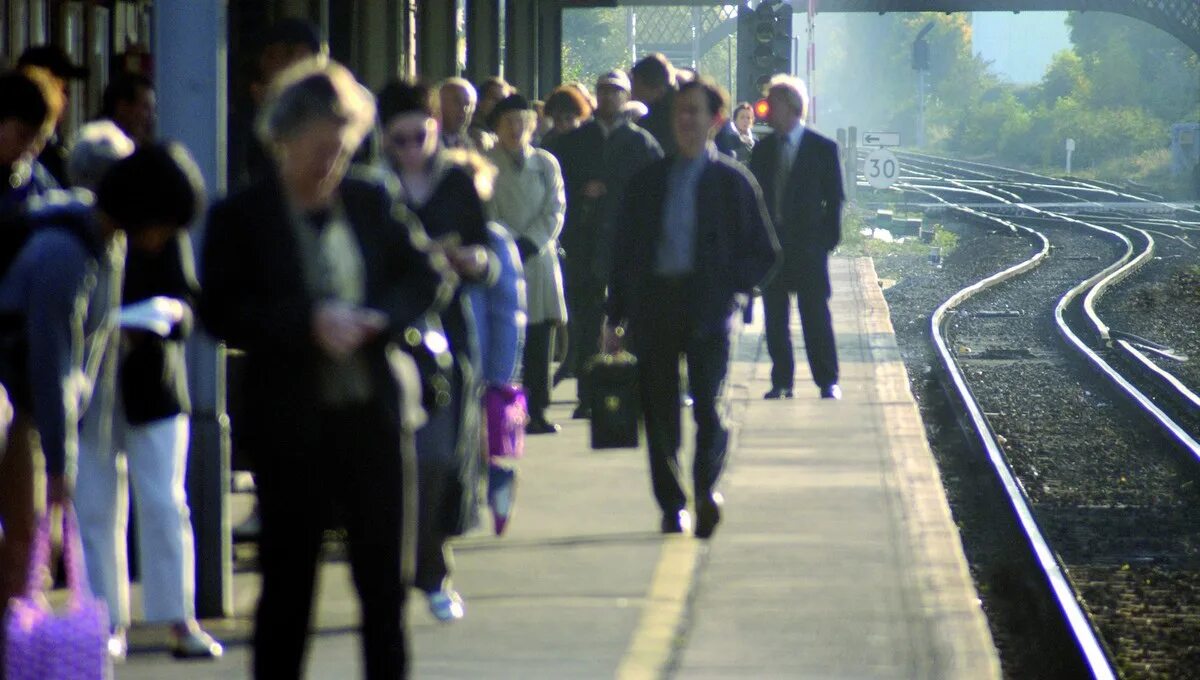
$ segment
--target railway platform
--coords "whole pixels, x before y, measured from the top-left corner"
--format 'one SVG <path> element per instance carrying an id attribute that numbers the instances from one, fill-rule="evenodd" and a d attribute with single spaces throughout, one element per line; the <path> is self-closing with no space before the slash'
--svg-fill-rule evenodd
<path id="1" fill-rule="evenodd" d="M 765 402 L 770 370 L 759 314 L 739 332 L 727 392 L 734 437 L 723 489 L 726 500 L 723 521 L 711 541 L 658 534 L 659 515 L 650 492 L 644 449 L 595 452 L 587 447 L 587 422 L 570 420 L 573 381 L 558 386 L 551 414 L 564 428 L 558 435 L 530 437 L 520 475 L 517 512 L 502 539 L 480 531 L 456 542 L 455 585 L 466 601 L 466 619 L 451 625 L 436 624 L 418 595 L 409 600 L 415 678 L 999 678 L 999 664 L 898 352 L 884 300 L 869 259 L 833 258 L 833 309 L 845 399 L 823 402 L 809 380 L 797 326 L 797 398 Z M 116 670 L 119 679 L 243 678 L 248 670 L 250 619 L 257 594 L 252 548 L 239 547 L 235 617 L 205 624 L 226 643 L 226 656 L 215 663 L 176 664 L 166 655 L 160 631 L 136 627 L 130 634 L 131 656 Z M 357 613 L 347 565 L 333 552 L 323 565 L 308 662 L 308 678 L 343 680 L 360 676 Z"/>

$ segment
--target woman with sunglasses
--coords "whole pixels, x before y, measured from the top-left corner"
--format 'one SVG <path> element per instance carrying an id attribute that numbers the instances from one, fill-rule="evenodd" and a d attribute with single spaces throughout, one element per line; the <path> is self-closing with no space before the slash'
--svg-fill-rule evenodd
<path id="1" fill-rule="evenodd" d="M 460 596 L 453 590 L 449 578 L 451 560 L 446 538 L 465 532 L 476 520 L 475 490 L 483 470 L 480 449 L 477 345 L 467 297 L 460 285 L 440 318 L 454 358 L 455 369 L 451 403 L 430 414 L 429 421 L 417 434 L 419 497 L 417 559 L 415 585 L 426 594 L 431 614 L 440 621 L 449 622 L 462 618 L 465 610 Z M 488 233 L 484 208 L 469 172 L 449 160 L 439 145 L 440 137 L 429 88 L 421 84 L 394 80 L 379 93 L 382 156 L 388 170 L 397 178 L 400 197 L 417 216 L 462 282 L 491 282 L 499 274 L 494 255 L 487 249 Z"/>

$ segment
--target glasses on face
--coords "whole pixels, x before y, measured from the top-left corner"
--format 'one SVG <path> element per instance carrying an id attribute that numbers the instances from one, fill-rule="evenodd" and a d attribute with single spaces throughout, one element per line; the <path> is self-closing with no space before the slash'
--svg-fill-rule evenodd
<path id="1" fill-rule="evenodd" d="M 392 144 L 398 148 L 405 148 L 409 146 L 423 147 L 427 138 L 427 132 L 423 130 L 410 135 L 398 132 L 391 134 L 389 138 Z"/>

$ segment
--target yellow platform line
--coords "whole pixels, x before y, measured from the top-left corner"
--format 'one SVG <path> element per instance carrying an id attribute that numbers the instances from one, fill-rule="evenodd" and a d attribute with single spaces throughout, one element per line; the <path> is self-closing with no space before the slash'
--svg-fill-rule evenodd
<path id="1" fill-rule="evenodd" d="M 700 541 L 685 535 L 672 535 L 664 539 L 659 559 L 638 626 L 615 676 L 620 680 L 657 680 L 662 677 L 671 661 L 683 624 L 701 545 Z"/>

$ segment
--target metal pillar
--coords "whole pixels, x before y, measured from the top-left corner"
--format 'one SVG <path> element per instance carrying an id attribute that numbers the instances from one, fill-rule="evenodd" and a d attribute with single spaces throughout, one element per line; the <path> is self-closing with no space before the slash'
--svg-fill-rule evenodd
<path id="1" fill-rule="evenodd" d="M 562 82 L 562 9 L 559 3 L 539 3 L 538 13 L 540 20 L 538 39 L 538 60 L 537 64 L 538 82 L 534 93 L 542 100 Z"/>
<path id="2" fill-rule="evenodd" d="M 527 96 L 534 96 L 537 90 L 538 70 L 538 23 L 537 0 L 505 0 L 505 79 L 519 91 Z"/>
<path id="3" fill-rule="evenodd" d="M 456 3 L 445 0 L 420 0 L 417 5 L 417 71 L 425 82 L 434 83 L 448 77 L 457 75 L 457 59 L 456 50 L 457 38 L 455 20 Z"/>
<path id="4" fill-rule="evenodd" d="M 161 137 L 182 141 L 192 153 L 202 171 L 211 196 L 223 194 L 226 189 L 227 84 L 226 45 L 226 1 L 157 0 L 154 7 L 155 75 Z M 232 551 L 228 503 L 230 448 L 223 398 L 224 366 L 212 339 L 198 332 L 188 347 L 190 385 L 193 404 L 191 443 L 187 476 L 187 488 L 195 540 L 196 564 L 196 606 L 199 617 L 221 617 L 233 614 Z M 197 247 L 203 240 L 203 224 L 198 224 L 191 234 Z"/>
<path id="5" fill-rule="evenodd" d="M 466 0 L 466 77 L 474 83 L 478 83 L 491 76 L 500 75 L 500 0 Z"/>

